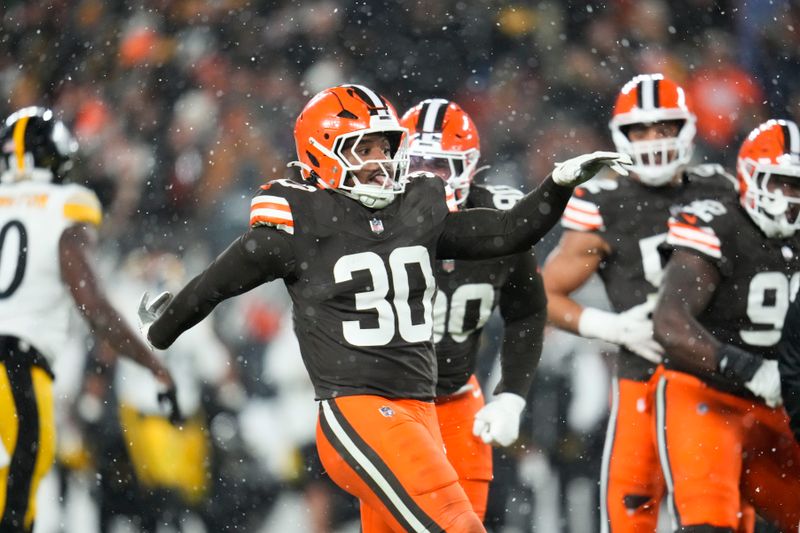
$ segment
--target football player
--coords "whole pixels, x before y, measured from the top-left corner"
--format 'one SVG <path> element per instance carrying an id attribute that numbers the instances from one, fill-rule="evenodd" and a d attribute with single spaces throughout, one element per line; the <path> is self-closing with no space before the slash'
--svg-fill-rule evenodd
<path id="1" fill-rule="evenodd" d="M 779 351 L 779 370 L 781 379 L 782 397 L 785 408 L 790 418 L 790 425 L 798 442 L 800 442 L 800 300 L 795 293 L 791 302 L 785 319 Z"/>
<path id="2" fill-rule="evenodd" d="M 742 499 L 753 504 L 759 515 L 777 525 L 780 531 L 795 531 L 800 523 L 800 445 L 793 440 L 786 413 L 781 407 L 781 388 L 776 354 L 788 306 L 800 283 L 800 153 L 800 132 L 796 123 L 786 120 L 770 120 L 754 130 L 742 144 L 737 160 L 740 200 L 715 197 L 694 201 L 670 219 L 664 251 L 670 255 L 654 315 L 655 338 L 665 347 L 664 371 L 656 388 L 657 438 L 661 462 L 669 494 L 669 506 L 675 530 L 732 532 L 740 525 L 739 504 Z"/>
<path id="3" fill-rule="evenodd" d="M 546 318 L 546 299 L 535 259 L 531 250 L 519 254 L 482 261 L 437 260 L 434 273 L 438 290 L 435 298 L 433 330 L 438 369 L 435 405 L 438 421 L 448 458 L 475 511 L 482 521 L 486 512 L 489 484 L 492 478 L 492 453 L 489 443 L 507 447 L 517 439 L 522 411 L 541 352 L 543 331 Z M 461 209 L 484 207 L 509 210 L 522 196 L 522 192 L 507 186 L 484 186 L 472 184 L 480 156 L 479 133 L 469 115 L 455 103 L 441 99 L 430 99 L 420 103 L 403 115 L 402 124 L 410 133 L 410 171 L 429 171 L 445 181 L 455 192 L 455 204 Z M 481 330 L 497 306 L 506 325 L 501 358 L 502 376 L 493 399 L 487 406 L 474 373 Z"/>
<path id="4" fill-rule="evenodd" d="M 0 132 L 0 531 L 32 531 L 35 514 L 35 496 L 39 483 L 54 461 L 55 431 L 51 365 L 69 339 L 69 322 L 73 306 L 77 306 L 95 336 L 111 345 L 151 371 L 174 398 L 173 382 L 170 375 L 137 334 L 129 328 L 110 304 L 96 280 L 89 256 L 101 218 L 101 206 L 94 193 L 80 185 L 62 183 L 71 166 L 77 143 L 63 123 L 49 109 L 29 106 L 9 116 Z"/>
<path id="5" fill-rule="evenodd" d="M 652 408 L 647 401 L 648 383 L 652 384 L 663 352 L 661 346 L 654 340 L 650 315 L 662 273 L 662 263 L 656 247 L 666 238 L 666 225 L 672 205 L 686 203 L 695 198 L 716 195 L 734 195 L 732 180 L 718 175 L 722 170 L 714 166 L 689 167 L 695 133 L 695 118 L 683 88 L 660 74 L 637 75 L 625 84 L 618 95 L 609 127 L 617 150 L 630 156 L 634 161 L 630 178 L 615 180 L 595 180 L 576 190 L 562 217 L 563 235 L 558 246 L 548 258 L 543 271 L 550 320 L 559 327 L 582 336 L 614 343 L 620 347 L 613 370 L 610 413 L 602 463 L 600 493 L 601 530 L 615 532 L 653 532 L 656 528 L 659 503 L 664 491 L 653 434 Z M 603 281 L 613 312 L 583 307 L 570 296 L 596 272 Z"/>
<path id="6" fill-rule="evenodd" d="M 484 531 L 444 453 L 434 408 L 436 361 L 432 343 L 435 258 L 479 259 L 518 253 L 530 248 L 557 220 L 574 187 L 607 166 L 624 173 L 627 157 L 608 152 L 583 155 L 558 165 L 540 187 L 506 211 L 483 209 L 455 210 L 454 195 L 442 180 L 428 175 L 407 177 L 407 134 L 389 101 L 365 86 L 347 85 L 324 90 L 312 98 L 297 119 L 294 134 L 303 183 L 287 180 L 269 181 L 252 201 L 250 229 L 172 299 L 165 292 L 150 303 L 145 295 L 140 306 L 144 333 L 155 346 L 166 349 L 181 333 L 206 317 L 219 302 L 271 280 L 282 278 L 294 303 L 295 332 L 320 405 L 317 433 L 318 453 L 327 472 L 337 484 L 361 500 L 363 531 Z"/>

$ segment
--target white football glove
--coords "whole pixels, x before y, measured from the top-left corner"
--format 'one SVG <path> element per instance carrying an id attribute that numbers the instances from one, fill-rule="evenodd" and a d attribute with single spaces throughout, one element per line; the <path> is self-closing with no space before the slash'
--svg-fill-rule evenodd
<path id="1" fill-rule="evenodd" d="M 520 418 L 526 404 L 525 399 L 516 394 L 507 392 L 499 394 L 476 413 L 473 426 L 473 435 L 481 438 L 484 443 L 502 446 L 509 446 L 517 440 L 519 433 Z"/>
<path id="2" fill-rule="evenodd" d="M 648 301 L 621 313 L 614 313 L 588 307 L 583 309 L 578 326 L 580 336 L 599 339 L 625 347 L 639 356 L 653 363 L 661 363 L 664 351 L 660 344 L 653 339 L 653 324 L 649 316 L 654 307 L 655 301 Z"/>
<path id="3" fill-rule="evenodd" d="M 628 176 L 628 171 L 625 167 L 633 164 L 631 159 L 628 155 L 615 152 L 597 151 L 590 154 L 584 154 L 556 164 L 552 173 L 552 179 L 559 185 L 567 187 L 575 187 L 591 179 L 604 168 L 608 167 L 615 172 L 624 176 Z"/>
<path id="4" fill-rule="evenodd" d="M 767 406 L 771 408 L 775 408 L 782 405 L 782 401 L 780 377 L 777 360 L 765 360 L 761 365 L 753 376 L 751 380 L 745 383 L 746 388 L 750 390 L 755 395 L 763 398 Z"/>
<path id="5" fill-rule="evenodd" d="M 149 294 L 144 292 L 140 301 L 138 310 L 139 328 L 146 341 L 151 348 L 153 347 L 149 339 L 149 329 L 152 324 L 165 310 L 172 298 L 172 294 L 165 291 L 158 295 L 150 302 L 148 302 Z"/>

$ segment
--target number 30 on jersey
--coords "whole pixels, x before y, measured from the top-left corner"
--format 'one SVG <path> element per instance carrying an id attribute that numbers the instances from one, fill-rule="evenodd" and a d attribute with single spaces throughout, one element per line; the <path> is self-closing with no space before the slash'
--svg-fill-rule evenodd
<path id="1" fill-rule="evenodd" d="M 430 257 L 427 249 L 422 246 L 399 247 L 390 253 L 387 266 L 382 258 L 374 252 L 365 252 L 343 256 L 335 264 L 333 270 L 335 283 L 342 283 L 352 280 L 354 272 L 368 270 L 372 279 L 371 290 L 355 293 L 355 310 L 378 312 L 378 327 L 363 327 L 359 320 L 344 321 L 342 325 L 344 339 L 353 346 L 381 346 L 389 344 L 398 332 L 401 338 L 409 343 L 429 341 L 432 335 L 432 300 L 435 284 Z M 424 280 L 425 286 L 421 299 L 423 310 L 423 321 L 417 325 L 413 323 L 409 299 L 411 294 L 407 266 L 418 265 Z M 391 301 L 387 298 L 391 287 L 395 290 Z"/>

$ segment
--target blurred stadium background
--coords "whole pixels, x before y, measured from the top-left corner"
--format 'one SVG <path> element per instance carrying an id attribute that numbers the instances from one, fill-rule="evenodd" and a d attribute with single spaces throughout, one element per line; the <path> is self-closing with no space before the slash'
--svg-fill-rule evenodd
<path id="1" fill-rule="evenodd" d="M 606 126 L 617 90 L 635 74 L 660 71 L 687 87 L 699 118 L 697 162 L 719 162 L 731 170 L 742 135 L 767 117 L 800 119 L 800 4 L 776 0 L 641 0 L 506 2 L 492 0 L 382 1 L 318 0 L 303 1 L 163 0 L 132 2 L 89 0 L 31 2 L 6 0 L 0 9 L 0 115 L 28 105 L 53 106 L 78 137 L 82 152 L 72 178 L 98 191 L 106 210 L 99 263 L 116 304 L 132 316 L 141 290 L 180 285 L 245 228 L 251 192 L 264 180 L 286 176 L 285 163 L 294 158 L 292 131 L 295 117 L 309 97 L 323 88 L 345 82 L 363 83 L 389 97 L 400 113 L 421 99 L 439 96 L 455 100 L 472 115 L 482 134 L 483 180 L 531 189 L 554 163 L 574 154 L 612 147 Z M 197 441 L 176 443 L 155 426 L 150 443 L 136 444 L 128 405 L 147 411 L 148 377 L 113 361 L 113 355 L 78 334 L 58 364 L 59 464 L 41 493 L 37 533 L 115 531 L 357 531 L 355 507 L 319 478 L 312 447 L 315 409 L 312 392 L 285 326 L 288 301 L 281 287 L 266 286 L 223 306 L 206 326 L 166 355 L 187 390 L 184 400 L 196 414 Z M 598 531 L 595 502 L 606 411 L 607 375 L 602 346 L 550 331 L 523 437 L 516 447 L 498 452 L 488 523 L 495 532 Z M 485 338 L 481 378 L 491 382 L 498 328 L 492 326 Z M 203 464 L 205 472 L 186 466 L 165 473 L 147 461 L 179 462 Z M 559 237 L 552 234 L 538 246 L 541 261 Z M 596 302 L 605 297 L 595 283 L 582 296 Z"/>

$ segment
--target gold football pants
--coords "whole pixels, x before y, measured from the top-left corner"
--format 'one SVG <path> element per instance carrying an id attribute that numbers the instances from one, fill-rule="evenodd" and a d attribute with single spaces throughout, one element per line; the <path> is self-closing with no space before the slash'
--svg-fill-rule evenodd
<path id="1" fill-rule="evenodd" d="M 35 504 L 37 490 L 40 482 L 53 464 L 55 453 L 55 424 L 51 374 L 38 366 L 21 364 L 10 361 L 0 362 L 0 517 L 0 531 L 26 532 L 32 529 L 36 511 Z"/>

